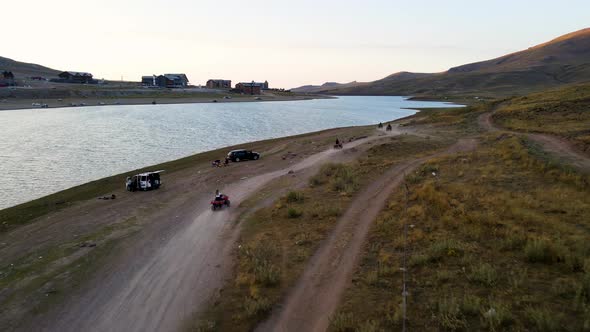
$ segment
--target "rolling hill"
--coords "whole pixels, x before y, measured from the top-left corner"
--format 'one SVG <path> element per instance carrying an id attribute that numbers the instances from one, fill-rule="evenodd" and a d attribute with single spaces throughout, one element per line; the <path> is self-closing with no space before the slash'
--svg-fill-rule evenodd
<path id="1" fill-rule="evenodd" d="M 428 74 L 403 72 L 394 74 L 376 81 L 352 86 L 341 86 L 333 88 L 320 89 L 314 92 L 347 95 L 397 95 L 436 96 L 448 95 L 461 96 L 485 95 L 498 96 L 519 95 L 572 83 L 590 82 L 590 27 L 557 38 L 547 42 L 522 51 L 485 61 L 468 64 L 452 68 L 445 72 Z"/>
<path id="2" fill-rule="evenodd" d="M 321 85 L 307 85 L 291 89 L 292 92 L 299 93 L 316 93 L 322 91 L 334 89 L 347 88 L 354 87 L 368 83 L 361 83 L 354 81 L 353 82 L 345 83 L 327 82 Z"/>
<path id="3" fill-rule="evenodd" d="M 5 70 L 10 71 L 14 73 L 16 79 L 21 79 L 27 77 L 36 76 L 40 76 L 48 78 L 58 77 L 57 76 L 60 72 L 60 71 L 46 67 L 36 64 L 21 62 L 10 59 L 4 57 L 0 57 L 0 72 Z"/>

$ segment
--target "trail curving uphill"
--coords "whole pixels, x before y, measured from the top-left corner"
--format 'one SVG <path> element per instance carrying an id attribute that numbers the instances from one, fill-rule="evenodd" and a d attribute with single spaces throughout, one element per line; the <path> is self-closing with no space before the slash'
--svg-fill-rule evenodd
<path id="1" fill-rule="evenodd" d="M 590 156 L 586 155 L 579 151 L 568 141 L 562 138 L 551 135 L 538 133 L 526 133 L 507 130 L 497 127 L 493 122 L 493 115 L 497 109 L 495 109 L 490 112 L 483 113 L 478 118 L 478 123 L 479 127 L 486 131 L 493 132 L 500 131 L 500 130 L 516 134 L 524 135 L 531 140 L 542 146 L 544 151 L 558 158 L 572 166 L 583 171 L 590 172 Z"/>
<path id="2" fill-rule="evenodd" d="M 408 161 L 395 166 L 389 170 L 378 180 L 372 183 L 359 194 L 345 213 L 340 219 L 336 227 L 311 259 L 302 275 L 288 295 L 284 303 L 280 309 L 275 310 L 269 319 L 257 327 L 256 331 L 325 331 L 329 325 L 329 318 L 336 310 L 342 295 L 351 278 L 361 253 L 362 247 L 371 225 L 385 205 L 387 200 L 394 189 L 401 184 L 406 174 L 412 171 L 431 158 L 447 154 L 473 150 L 477 146 L 477 141 L 473 139 L 462 139 L 452 146 L 446 151 L 429 156 Z"/>

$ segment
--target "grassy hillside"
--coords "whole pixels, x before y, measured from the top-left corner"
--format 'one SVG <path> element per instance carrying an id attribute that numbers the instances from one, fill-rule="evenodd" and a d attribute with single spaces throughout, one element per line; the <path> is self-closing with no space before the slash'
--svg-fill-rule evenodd
<path id="1" fill-rule="evenodd" d="M 299 93 L 315 93 L 327 90 L 344 88 L 362 86 L 368 83 L 364 83 L 353 81 L 355 82 L 345 83 L 327 82 L 321 85 L 307 85 L 291 89 L 292 92 Z"/>
<path id="2" fill-rule="evenodd" d="M 3 70 L 12 71 L 15 75 L 15 79 L 20 79 L 33 76 L 40 76 L 48 78 L 52 78 L 57 77 L 60 71 L 46 67 L 36 64 L 21 62 L 10 59 L 4 57 L 0 57 L 0 71 L 5 71 Z"/>
<path id="3" fill-rule="evenodd" d="M 503 127 L 517 131 L 548 133 L 564 137 L 573 141 L 581 150 L 590 152 L 590 84 L 580 84 L 559 89 L 537 93 L 509 100 L 494 114 L 494 121 Z"/>
<path id="4" fill-rule="evenodd" d="M 331 331 L 362 331 L 399 330 L 403 319 L 401 304 L 403 253 L 407 249 L 408 288 L 407 323 L 411 330 L 516 331 L 581 331 L 590 328 L 590 248 L 587 240 L 590 235 L 590 190 L 588 178 L 547 164 L 538 158 L 526 141 L 514 136 L 498 134 L 486 137 L 480 151 L 451 157 L 432 160 L 418 172 L 407 177 L 408 191 L 400 190 L 391 197 L 389 205 L 375 224 L 365 247 L 364 257 L 338 313 L 332 319 Z M 404 237 L 404 225 L 408 225 L 407 241 Z"/>
<path id="5" fill-rule="evenodd" d="M 490 60 L 454 67 L 443 73 L 426 74 L 408 73 L 401 75 L 392 75 L 380 80 L 357 86 L 323 90 L 324 93 L 337 94 L 381 95 L 454 96 L 504 96 L 521 95 L 567 84 L 590 81 L 590 29 L 583 29 L 529 49 Z"/>

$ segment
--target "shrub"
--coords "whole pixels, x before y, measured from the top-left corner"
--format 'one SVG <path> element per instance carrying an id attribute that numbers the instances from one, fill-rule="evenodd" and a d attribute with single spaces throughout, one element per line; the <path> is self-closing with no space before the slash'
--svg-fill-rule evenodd
<path id="1" fill-rule="evenodd" d="M 537 239 L 529 239 L 526 244 L 524 251 L 526 257 L 529 262 L 533 262 L 552 263 L 555 258 L 555 253 L 553 248 L 548 240 L 536 238 Z"/>
<path id="2" fill-rule="evenodd" d="M 381 331 L 380 327 L 379 329 L 379 325 L 376 321 L 370 320 L 365 322 L 356 329 L 356 332 L 374 332 Z"/>
<path id="3" fill-rule="evenodd" d="M 334 191 L 350 193 L 354 192 L 359 187 L 352 167 L 347 165 L 330 163 L 323 166 L 318 173 L 310 179 L 310 185 L 313 187 L 330 183 L 330 188 Z"/>
<path id="4" fill-rule="evenodd" d="M 409 260 L 409 265 L 412 266 L 421 266 L 426 264 L 430 259 L 430 257 L 426 255 L 422 255 L 418 254 L 419 255 L 412 255 Z"/>
<path id="5" fill-rule="evenodd" d="M 295 203 L 302 202 L 304 201 L 304 197 L 303 193 L 295 191 L 291 191 L 287 194 L 286 199 L 288 203 Z"/>
<path id="6" fill-rule="evenodd" d="M 497 274 L 495 269 L 490 264 L 486 263 L 482 263 L 472 269 L 470 276 L 470 280 L 488 286 L 493 286 L 496 282 L 497 278 Z"/>
<path id="7" fill-rule="evenodd" d="M 509 276 L 509 280 L 510 284 L 514 289 L 518 289 L 525 281 L 527 277 L 528 272 L 527 269 L 518 269 L 510 271 Z"/>
<path id="8" fill-rule="evenodd" d="M 437 270 L 436 275 L 436 279 L 439 284 L 443 284 L 453 279 L 453 273 L 447 270 Z"/>
<path id="9" fill-rule="evenodd" d="M 576 289 L 577 283 L 571 279 L 563 278 L 558 278 L 553 281 L 551 287 L 551 291 L 552 295 L 561 297 L 567 299 L 575 298 L 574 297 L 576 294 Z"/>
<path id="10" fill-rule="evenodd" d="M 506 236 L 502 241 L 501 245 L 502 249 L 509 250 L 521 249 L 525 244 L 526 242 L 526 237 L 523 232 L 519 231 L 510 231 L 508 232 L 507 232 Z"/>
<path id="11" fill-rule="evenodd" d="M 251 317 L 260 316 L 269 312 L 273 308 L 269 300 L 265 298 L 256 298 L 248 297 L 244 299 L 243 307 L 243 311 L 247 317 Z"/>
<path id="12" fill-rule="evenodd" d="M 481 311 L 481 300 L 479 297 L 472 295 L 465 295 L 461 304 L 461 311 L 466 315 L 473 316 L 477 316 Z"/>
<path id="13" fill-rule="evenodd" d="M 579 253 L 573 252 L 567 252 L 567 253 L 564 258 L 567 268 L 572 272 L 582 272 L 584 269 L 584 256 L 580 255 Z"/>
<path id="14" fill-rule="evenodd" d="M 208 332 L 217 331 L 218 329 L 217 323 L 214 321 L 208 320 L 205 320 L 197 322 L 196 331 L 197 332 Z"/>
<path id="15" fill-rule="evenodd" d="M 548 331 L 546 332 L 554 331 L 558 330 L 561 326 L 560 322 L 561 318 L 559 314 L 557 313 L 550 312 L 544 309 L 534 308 L 530 307 L 525 310 L 525 314 L 530 323 L 534 326 L 535 330 L 541 332 Z"/>
<path id="16" fill-rule="evenodd" d="M 491 331 L 500 331 L 505 330 L 504 328 L 510 325 L 513 321 L 512 315 L 508 307 L 501 304 L 491 304 L 490 309 L 482 311 L 481 315 L 482 321 L 482 325 L 487 328 Z"/>
<path id="17" fill-rule="evenodd" d="M 298 218 L 304 213 L 296 209 L 291 207 L 291 208 L 288 209 L 287 213 L 287 217 L 290 218 L 295 219 L 293 218 Z"/>
<path id="18" fill-rule="evenodd" d="M 280 281 L 281 273 L 280 269 L 273 264 L 272 261 L 277 254 L 275 245 L 266 243 L 264 244 L 260 244 L 253 247 L 247 246 L 242 247 L 240 253 L 246 256 L 247 265 L 252 273 L 254 274 L 254 279 L 256 283 L 266 286 L 274 286 Z"/>
<path id="19" fill-rule="evenodd" d="M 464 318 L 461 312 L 460 307 L 455 298 L 444 298 L 436 303 L 436 316 L 441 327 L 445 329 L 452 330 L 461 330 L 467 328 L 467 323 Z"/>
<path id="20" fill-rule="evenodd" d="M 273 264 L 267 261 L 264 261 L 254 267 L 254 273 L 256 282 L 267 287 L 276 285 L 279 283 L 281 275 L 280 269 Z"/>
<path id="21" fill-rule="evenodd" d="M 356 324 L 354 317 L 352 313 L 342 313 L 338 312 L 334 316 L 330 318 L 330 325 L 332 330 L 336 332 L 340 332 L 353 331 Z"/>
<path id="22" fill-rule="evenodd" d="M 428 250 L 430 258 L 430 261 L 437 261 L 446 256 L 456 256 L 460 255 L 463 251 L 463 244 L 453 239 L 443 239 L 432 244 Z"/>

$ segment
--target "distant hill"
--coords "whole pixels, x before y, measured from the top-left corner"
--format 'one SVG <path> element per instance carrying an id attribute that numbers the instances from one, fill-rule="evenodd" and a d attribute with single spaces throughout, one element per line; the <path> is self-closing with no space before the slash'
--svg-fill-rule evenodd
<path id="1" fill-rule="evenodd" d="M 316 93 L 322 91 L 334 89 L 346 88 L 359 86 L 368 83 L 361 83 L 354 81 L 353 82 L 345 83 L 327 82 L 321 85 L 307 85 L 291 89 L 292 92 L 301 93 Z"/>
<path id="2" fill-rule="evenodd" d="M 429 96 L 452 95 L 478 95 L 487 94 L 496 96 L 519 95 L 571 83 L 590 82 L 590 27 L 560 37 L 550 41 L 522 51 L 485 61 L 468 64 L 452 68 L 445 72 L 428 74 L 403 72 L 394 74 L 376 81 L 354 86 L 344 86 L 322 89 L 315 92 L 335 94 L 384 95 L 417 95 Z"/>
<path id="3" fill-rule="evenodd" d="M 10 59 L 4 57 L 0 57 L 0 72 L 5 71 L 3 70 L 12 71 L 14 74 L 16 79 L 20 79 L 33 76 L 40 76 L 48 78 L 58 77 L 57 76 L 60 72 L 60 71 L 46 67 L 36 64 L 21 62 Z"/>

